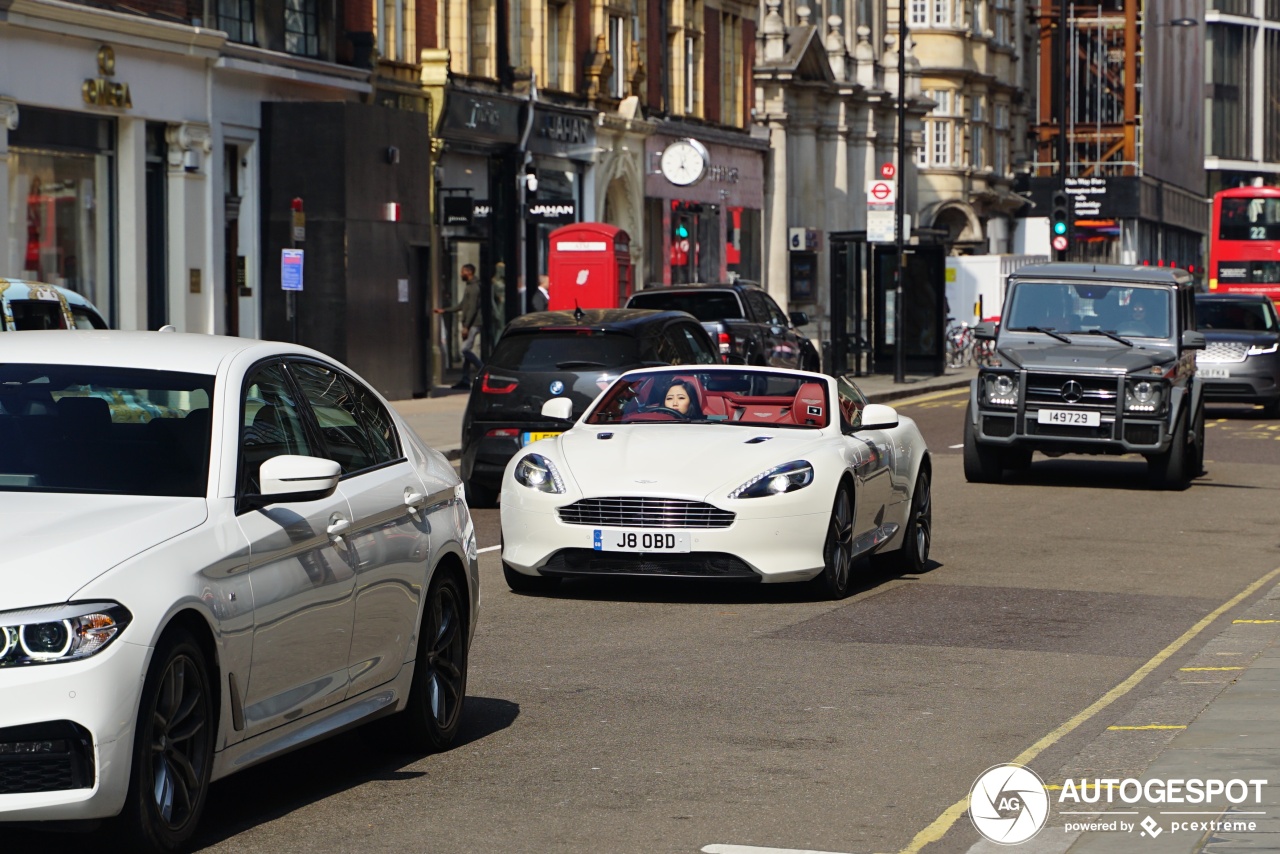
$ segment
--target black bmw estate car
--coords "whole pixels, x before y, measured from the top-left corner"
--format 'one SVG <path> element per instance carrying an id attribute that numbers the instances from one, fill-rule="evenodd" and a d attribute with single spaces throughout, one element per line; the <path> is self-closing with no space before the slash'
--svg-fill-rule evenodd
<path id="1" fill-rule="evenodd" d="M 565 430 L 565 422 L 544 419 L 541 414 L 543 402 L 559 396 L 572 400 L 575 420 L 617 375 L 638 367 L 674 364 L 719 364 L 719 354 L 699 320 L 686 312 L 632 309 L 534 312 L 510 321 L 471 389 L 462 425 L 461 473 L 471 507 L 494 506 L 506 465 L 522 446 Z"/>

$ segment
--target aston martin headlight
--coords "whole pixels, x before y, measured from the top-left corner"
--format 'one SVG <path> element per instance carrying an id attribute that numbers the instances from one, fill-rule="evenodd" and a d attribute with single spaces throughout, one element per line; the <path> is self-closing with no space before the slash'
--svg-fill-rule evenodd
<path id="1" fill-rule="evenodd" d="M 1280 343 L 1273 343 L 1269 345 L 1253 345 L 1248 348 L 1247 353 L 1248 356 L 1264 355 L 1275 353 L 1280 349 Z"/>
<path id="2" fill-rule="evenodd" d="M 732 499 L 762 497 L 790 492 L 803 488 L 813 482 L 814 476 L 812 465 L 808 461 L 798 460 L 775 467 L 752 478 L 731 492 L 728 497 Z"/>
<path id="3" fill-rule="evenodd" d="M 1125 411 L 1140 413 L 1155 413 L 1161 410 L 1164 400 L 1166 386 L 1162 382 L 1137 378 L 1131 378 L 1126 382 L 1125 395 Z"/>
<path id="4" fill-rule="evenodd" d="M 1018 393 L 1018 379 L 1016 375 L 1004 373 L 984 373 L 981 378 L 982 384 L 982 403 L 989 406 L 1003 406 L 1012 407 L 1017 405 Z"/>
<path id="5" fill-rule="evenodd" d="M 515 478 L 520 484 L 533 489 L 554 494 L 560 494 L 565 492 L 564 483 L 554 464 L 544 456 L 537 454 L 527 454 L 516 466 L 514 473 Z"/>
<path id="6" fill-rule="evenodd" d="M 131 621 L 131 614 L 121 605 L 108 602 L 71 604 L 0 613 L 0 667 L 31 665 L 76 661 L 92 656 L 110 644 Z"/>

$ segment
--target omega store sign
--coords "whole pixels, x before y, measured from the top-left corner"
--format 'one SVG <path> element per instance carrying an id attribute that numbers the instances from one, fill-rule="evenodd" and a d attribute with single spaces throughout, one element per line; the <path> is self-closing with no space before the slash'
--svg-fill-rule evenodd
<path id="1" fill-rule="evenodd" d="M 440 130 L 441 137 L 452 140 L 499 145 L 512 145 L 519 142 L 522 128 L 521 115 L 525 102 L 490 93 L 482 93 L 452 88 L 447 91 L 445 107 Z"/>

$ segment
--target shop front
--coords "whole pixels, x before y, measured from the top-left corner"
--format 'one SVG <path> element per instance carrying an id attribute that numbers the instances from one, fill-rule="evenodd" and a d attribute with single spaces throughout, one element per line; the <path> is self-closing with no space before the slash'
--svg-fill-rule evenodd
<path id="1" fill-rule="evenodd" d="M 532 270 L 532 288 L 525 288 L 526 298 L 537 285 L 538 277 L 547 273 L 550 233 L 560 226 L 595 218 L 589 209 L 591 169 L 596 153 L 595 112 L 539 102 L 534 105 L 525 166 L 525 228 L 523 237 L 525 250 L 523 270 Z M 520 313 L 528 309 L 527 304 L 519 306 Z"/>
<path id="2" fill-rule="evenodd" d="M 721 282 L 739 279 L 760 282 L 763 274 L 762 210 L 764 199 L 764 168 L 768 142 L 708 128 L 668 122 L 658 128 L 645 144 L 646 283 L 667 285 L 694 282 Z"/>

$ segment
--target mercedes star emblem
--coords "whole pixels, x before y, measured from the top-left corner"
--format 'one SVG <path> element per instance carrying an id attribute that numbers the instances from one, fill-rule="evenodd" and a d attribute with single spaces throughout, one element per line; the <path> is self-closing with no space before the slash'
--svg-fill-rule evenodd
<path id="1" fill-rule="evenodd" d="M 1061 395 L 1064 401 L 1071 403 L 1078 403 L 1083 399 L 1084 393 L 1083 388 L 1079 382 L 1074 380 L 1069 380 L 1061 387 Z"/>

